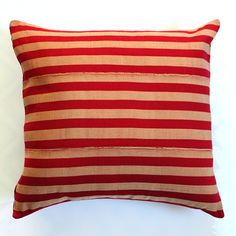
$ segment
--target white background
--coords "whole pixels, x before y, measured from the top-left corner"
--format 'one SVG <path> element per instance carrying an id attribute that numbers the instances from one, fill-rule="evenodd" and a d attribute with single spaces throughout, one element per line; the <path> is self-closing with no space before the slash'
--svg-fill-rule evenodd
<path id="1" fill-rule="evenodd" d="M 236 155 L 234 149 L 236 145 L 236 80 L 235 76 L 236 60 L 236 34 L 235 25 L 236 21 L 234 0 L 177 0 L 173 1 L 169 0 L 134 0 L 99 0 L 95 1 L 89 0 L 66 0 L 62 1 L 46 0 L 37 1 L 23 0 L 1 0 L 0 5 L 0 236 L 20 235 L 29 236 L 72 236 L 76 235 L 91 236 L 167 236 L 171 235 L 180 236 L 232 236 L 236 235 L 236 169 Z M 200 211 L 171 205 L 145 202 L 114 200 L 96 200 L 73 202 L 59 205 L 45 209 L 19 220 L 15 220 L 11 218 L 13 194 L 14 187 L 22 171 L 24 154 L 23 131 L 24 110 L 21 95 L 22 84 L 21 75 L 21 70 L 14 55 L 11 45 L 8 27 L 11 20 L 16 19 L 49 28 L 81 30 L 110 29 L 152 30 L 171 29 L 184 29 L 197 27 L 217 18 L 221 20 L 221 28 L 212 44 L 211 73 L 211 103 L 213 126 L 214 162 L 216 175 L 226 215 L 224 219 L 216 219 Z"/>

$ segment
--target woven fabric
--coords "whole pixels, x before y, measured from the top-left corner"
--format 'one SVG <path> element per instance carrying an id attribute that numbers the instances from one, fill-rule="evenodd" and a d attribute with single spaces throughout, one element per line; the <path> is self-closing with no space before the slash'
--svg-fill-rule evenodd
<path id="1" fill-rule="evenodd" d="M 23 70 L 23 93 L 25 109 L 25 146 L 26 150 L 24 171 L 15 189 L 14 218 L 20 218 L 40 209 L 54 204 L 70 200 L 102 198 L 113 198 L 155 201 L 176 204 L 200 209 L 216 217 L 223 217 L 224 214 L 213 171 L 210 106 L 209 102 L 210 56 L 210 45 L 219 28 L 219 21 L 215 20 L 198 29 L 187 31 L 62 31 L 45 29 L 18 21 L 13 21 L 10 28 L 14 50 Z"/>

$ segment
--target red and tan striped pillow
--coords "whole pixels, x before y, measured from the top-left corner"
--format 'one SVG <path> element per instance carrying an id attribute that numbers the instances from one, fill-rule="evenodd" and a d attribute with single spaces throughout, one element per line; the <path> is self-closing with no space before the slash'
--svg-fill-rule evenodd
<path id="1" fill-rule="evenodd" d="M 200 209 L 216 217 L 224 216 L 213 170 L 210 107 L 209 103 L 210 53 L 210 45 L 219 28 L 219 21 L 215 20 L 198 29 L 189 31 L 67 31 L 49 30 L 18 21 L 13 21 L 10 27 L 14 49 L 23 71 L 23 92 L 25 108 L 25 145 L 26 151 L 24 171 L 16 187 L 13 217 L 20 218 L 47 206 L 71 200 L 109 198 L 144 200 L 170 203 Z"/>

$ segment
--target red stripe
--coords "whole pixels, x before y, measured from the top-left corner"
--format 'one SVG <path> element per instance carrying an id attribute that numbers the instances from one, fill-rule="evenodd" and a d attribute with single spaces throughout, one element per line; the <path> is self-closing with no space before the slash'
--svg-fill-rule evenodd
<path id="1" fill-rule="evenodd" d="M 149 32 L 158 32 L 177 33 L 185 33 L 192 34 L 201 30 L 208 29 L 215 31 L 218 31 L 219 26 L 217 25 L 212 24 L 208 24 L 195 30 L 171 30 L 161 31 L 143 30 L 98 30 L 80 31 L 73 31 L 57 30 L 47 29 L 36 26 L 24 25 L 11 26 L 10 29 L 10 30 L 12 34 L 17 32 L 29 30 L 46 32 L 50 32 L 69 33 L 80 33 L 99 32 L 122 32 L 126 33 L 126 32 L 130 33 Z"/>
<path id="2" fill-rule="evenodd" d="M 62 65 L 56 66 L 40 67 L 29 70 L 24 72 L 23 80 L 26 80 L 32 77 L 46 75 L 65 73 L 84 72 L 104 72 L 137 73 L 160 74 L 182 74 L 202 76 L 209 78 L 210 76 L 210 71 L 206 69 L 202 68 L 193 67 L 175 66 L 144 66 L 126 65 L 92 64 L 85 64 L 81 65 L 79 64 L 77 65 Z"/>
<path id="3" fill-rule="evenodd" d="M 130 100 L 68 100 L 64 101 L 60 101 L 40 103 L 28 105 L 25 108 L 26 114 L 37 112 L 46 111 L 58 110 L 75 109 L 129 109 L 150 110 L 178 110 L 195 111 L 210 112 L 210 108 L 209 104 L 203 103 L 192 102 L 172 101 L 152 101 Z"/>
<path id="4" fill-rule="evenodd" d="M 18 219 L 31 214 L 40 210 L 47 207 L 59 204 L 64 202 L 68 202 L 71 200 L 65 200 L 63 201 L 62 201 L 52 204 L 42 207 L 34 209 L 35 210 L 28 210 L 30 209 L 23 211 L 18 211 L 14 209 L 13 210 L 13 215 L 12 213 L 13 218 Z M 16 196 L 16 191 L 15 194 Z"/>
<path id="5" fill-rule="evenodd" d="M 219 210 L 213 211 L 202 209 L 203 211 L 215 217 L 219 218 L 223 218 L 224 216 L 224 211 L 223 210 Z"/>
<path id="6" fill-rule="evenodd" d="M 26 123 L 24 127 L 24 131 L 41 130 L 55 129 L 68 128 L 154 128 L 187 129 L 194 129 L 207 130 L 211 130 L 211 122 L 207 121 L 193 120 L 186 120 L 154 119 L 118 118 L 98 118 L 100 119 L 94 118 L 78 118 L 74 119 L 68 119 L 48 120 L 44 120 Z"/>
<path id="7" fill-rule="evenodd" d="M 143 201 L 147 201 L 164 203 L 176 205 L 183 206 L 195 209 L 200 209 L 209 214 L 213 216 L 218 218 L 222 218 L 224 217 L 224 213 L 223 210 L 218 210 L 214 211 L 206 210 L 202 208 L 193 207 L 183 204 L 167 202 L 168 201 L 159 201 L 139 199 L 138 198 L 136 195 L 135 199 L 138 200 Z M 61 202 L 52 204 L 48 206 L 44 207 L 37 208 L 33 210 L 29 210 L 21 211 L 13 210 L 13 218 L 18 219 L 33 213 L 47 207 L 59 204 L 64 202 L 68 202 L 72 200 L 62 200 Z M 126 197 L 127 198 L 120 198 L 120 200 L 133 200 L 134 198 L 130 198 Z M 111 196 L 112 197 L 106 196 L 108 197 L 103 197 L 102 199 L 115 199 Z M 101 199 L 101 197 L 98 196 L 97 199 Z M 116 199 L 119 199 L 117 195 Z"/>
<path id="8" fill-rule="evenodd" d="M 56 92 L 67 91 L 85 91 L 83 90 L 94 91 L 98 90 L 101 91 L 134 91 L 157 92 L 176 92 L 193 93 L 197 93 L 209 95 L 209 86 L 197 85 L 193 84 L 173 83 L 149 83 L 127 82 L 66 82 L 60 83 L 49 84 L 37 86 L 29 87 L 23 90 L 23 95 L 24 97 L 37 94 Z"/>
<path id="9" fill-rule="evenodd" d="M 212 194 L 193 194 L 189 193 L 173 192 L 165 191 L 145 190 L 96 190 L 98 191 L 94 191 L 72 192 L 55 193 L 45 194 L 37 194 L 39 195 L 33 194 L 28 195 L 17 193 L 16 191 L 15 197 L 16 201 L 21 202 L 35 202 L 44 201 L 66 197 L 78 197 L 101 196 L 115 196 L 120 195 L 118 196 L 128 195 L 139 196 L 139 195 L 143 196 L 156 197 L 163 197 L 180 199 L 201 202 L 212 203 L 219 202 L 220 198 L 218 193 Z"/>
<path id="10" fill-rule="evenodd" d="M 123 139 L 115 138 L 117 139 L 109 138 L 100 139 L 93 138 L 95 139 L 62 139 L 54 140 L 32 141 L 26 141 L 25 144 L 26 148 L 43 149 L 49 149 L 70 148 L 93 147 L 166 147 L 185 148 L 208 149 L 212 149 L 212 140 L 202 140 L 180 139 L 131 139 L 133 138 L 127 139 Z"/>
<path id="11" fill-rule="evenodd" d="M 13 40 L 13 47 L 15 47 L 26 44 L 38 42 L 65 42 L 86 41 L 144 41 L 165 42 L 204 42 L 210 44 L 213 39 L 213 37 L 205 35 L 193 36 L 185 36 L 187 37 L 181 36 L 137 36 L 133 35 L 129 36 L 119 35 L 121 36 L 110 35 L 94 36 L 96 35 L 88 36 L 76 36 L 70 35 L 72 36 L 32 36 L 24 37 Z"/>
<path id="12" fill-rule="evenodd" d="M 215 176 L 179 176 L 157 175 L 125 174 L 120 175 L 116 174 L 114 175 L 89 175 L 61 177 L 35 177 L 21 176 L 20 181 L 19 179 L 19 184 L 23 185 L 32 186 L 42 186 L 65 185 L 78 184 L 101 183 L 127 183 L 134 182 L 139 183 L 137 182 L 146 183 L 166 183 L 171 184 L 194 185 L 216 185 Z"/>
<path id="13" fill-rule="evenodd" d="M 21 63 L 27 60 L 38 58 L 47 57 L 65 56 L 94 55 L 113 55 L 134 56 L 156 56 L 179 57 L 185 57 L 198 58 L 202 58 L 209 62 L 210 56 L 206 52 L 202 50 L 186 49 L 176 49 L 144 48 L 131 48 L 109 47 L 102 47 L 100 48 L 64 48 L 48 49 L 44 49 L 26 52 L 18 55 L 17 58 Z"/>
<path id="14" fill-rule="evenodd" d="M 205 168 L 213 166 L 213 159 L 209 157 L 210 158 L 195 158 L 187 157 L 189 158 L 167 157 L 152 157 L 144 156 L 146 157 L 132 156 L 100 156 L 98 157 L 87 157 L 69 158 L 39 159 L 25 158 L 25 167 L 36 168 L 63 168 L 74 167 L 97 166 L 119 166 L 123 165 L 130 166 L 128 165 L 135 166 L 160 166 L 181 167 L 205 167 Z"/>

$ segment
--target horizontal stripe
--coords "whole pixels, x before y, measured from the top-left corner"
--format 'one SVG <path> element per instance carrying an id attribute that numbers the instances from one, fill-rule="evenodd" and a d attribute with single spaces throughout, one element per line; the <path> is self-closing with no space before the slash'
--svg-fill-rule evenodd
<path id="1" fill-rule="evenodd" d="M 57 65 L 59 69 L 65 65 L 75 66 L 86 65 L 91 67 L 97 65 L 101 66 L 101 71 L 109 72 L 107 66 L 109 66 L 111 70 L 113 65 L 114 69 L 114 72 L 120 72 L 116 70 L 120 67 L 121 71 L 126 70 L 124 72 L 133 72 L 131 68 L 127 71 L 127 68 L 132 67 L 136 66 L 137 72 L 140 72 L 137 66 L 141 66 L 141 72 L 145 70 L 144 66 L 148 66 L 151 68 L 147 68 L 147 72 L 151 69 L 155 74 L 155 70 L 153 70 L 152 66 L 158 66 L 162 67 L 156 72 L 163 70 L 165 68 L 175 70 L 179 67 L 187 67 L 184 69 L 190 71 L 195 69 L 202 69 L 209 70 L 209 63 L 199 58 L 187 58 L 189 59 L 178 57 L 155 57 L 147 56 L 143 57 L 131 56 L 108 56 L 104 55 L 98 56 L 82 56 L 74 55 L 76 56 L 47 57 L 41 58 L 37 58 L 25 61 L 21 64 L 25 71 L 29 71 L 36 68 L 44 67 L 46 68 L 50 63 L 50 67 L 55 68 Z"/>
<path id="2" fill-rule="evenodd" d="M 103 82 L 71 82 L 57 83 L 38 86 L 31 87 L 26 89 L 24 89 L 23 93 L 24 97 L 32 95 L 47 93 L 53 92 L 68 91 L 117 91 L 129 91 L 164 92 L 174 92 L 193 93 L 197 93 L 209 95 L 209 87 L 200 85 L 189 84 L 171 83 L 151 83 L 129 82 L 109 82 L 105 81 Z"/>
<path id="3" fill-rule="evenodd" d="M 32 213 L 45 207 L 63 202 L 77 200 L 81 200 L 86 199 L 84 200 L 93 199 L 119 199 L 132 200 L 153 201 L 160 202 L 190 207 L 195 208 L 199 208 L 208 213 L 217 217 L 222 218 L 224 215 L 221 202 L 211 203 L 194 202 L 194 201 L 178 199 L 171 197 L 173 198 L 161 197 L 153 197 L 142 195 L 134 195 L 136 196 L 130 195 L 109 195 L 111 196 L 103 195 L 95 195 L 97 196 L 76 197 L 78 198 L 68 197 L 62 197 L 62 198 L 35 203 L 29 207 L 28 204 L 26 205 L 19 203 L 21 202 L 15 201 L 14 204 L 14 217 L 18 218 Z M 17 210 L 21 208 L 21 211 Z"/>
<path id="4" fill-rule="evenodd" d="M 91 166 L 95 167 L 104 166 L 122 166 L 122 168 L 125 166 L 132 166 L 131 168 L 138 166 L 142 166 L 142 167 L 146 166 L 150 167 L 151 166 L 155 167 L 159 166 L 164 167 L 163 172 L 167 167 L 181 167 L 181 170 L 186 171 L 186 167 L 190 168 L 199 167 L 204 168 L 202 167 L 208 168 L 213 166 L 213 162 L 212 158 L 192 158 L 191 156 L 187 158 L 173 157 L 160 157 L 138 156 L 101 156 L 97 157 L 92 155 L 91 157 L 65 158 L 61 158 L 39 159 L 25 158 L 25 167 L 32 168 L 62 168 L 69 167 L 69 170 L 71 170 L 71 167 L 86 167 Z"/>
<path id="5" fill-rule="evenodd" d="M 33 43 L 27 44 L 20 46 L 15 47 L 14 49 L 17 55 L 19 55 L 26 52 L 37 50 L 55 49 L 62 48 L 66 49 L 71 48 L 100 48 L 104 47 L 125 48 L 137 48 L 160 49 L 166 49 L 181 50 L 179 49 L 188 50 L 202 50 L 206 53 L 209 54 L 210 50 L 210 48 L 209 44 L 202 42 L 203 43 L 194 42 L 186 44 L 175 42 L 155 42 L 151 41 L 151 42 L 146 41 L 145 43 L 141 42 L 129 41 L 131 42 L 117 41 L 83 41 L 77 42 L 71 41 L 73 42 L 67 42 L 66 44 L 63 42 L 44 42 L 39 44 L 37 43 Z"/>
<path id="6" fill-rule="evenodd" d="M 38 42 L 57 42 L 78 41 L 76 42 L 83 41 L 124 41 L 128 42 L 133 41 L 140 41 L 144 42 L 148 41 L 173 42 L 183 42 L 187 43 L 196 42 L 202 42 L 210 44 L 213 39 L 213 37 L 212 36 L 202 35 L 187 37 L 175 36 L 174 37 L 172 33 L 170 36 L 146 36 L 148 35 L 140 36 L 126 36 L 122 35 L 118 36 L 113 35 L 91 36 L 59 36 L 61 37 L 55 36 L 38 36 L 38 34 L 35 36 L 31 36 L 19 38 L 13 40 L 13 46 L 14 48 L 20 45 L 21 45 Z"/>
<path id="7" fill-rule="evenodd" d="M 87 72 L 107 72 L 105 73 L 111 72 L 128 73 L 139 73 L 156 74 L 154 73 L 161 74 L 182 74 L 195 75 L 204 76 L 209 78 L 210 74 L 209 70 L 202 68 L 189 67 L 179 66 L 148 66 L 122 65 L 118 65 L 106 64 L 108 65 L 100 64 L 85 64 L 81 65 L 68 65 L 40 67 L 24 72 L 23 80 L 26 80 L 33 77 L 47 75 L 51 75 L 63 73 Z"/>
<path id="8" fill-rule="evenodd" d="M 87 128 L 65 128 L 45 130 L 41 130 L 25 131 L 25 141 L 44 140 L 49 140 L 72 139 L 80 139 L 82 143 L 82 139 L 89 140 L 103 139 L 103 143 L 107 139 L 116 139 L 118 145 L 119 141 L 117 140 L 122 140 L 122 143 L 124 143 L 127 138 L 127 144 L 129 139 L 134 141 L 136 139 L 146 139 L 147 142 L 153 139 L 169 140 L 173 139 L 175 140 L 182 139 L 197 140 L 201 141 L 206 140 L 211 140 L 211 131 L 209 130 L 180 129 L 172 128 L 136 128 L 103 128 Z"/>
<path id="9" fill-rule="evenodd" d="M 44 178 L 38 177 L 31 177 L 21 176 L 21 177 L 18 183 L 22 185 L 35 186 L 44 186 L 59 185 L 74 184 L 97 183 L 119 183 L 126 182 L 124 183 L 133 182 L 140 183 L 138 182 L 153 183 L 166 183 L 171 184 L 194 185 L 214 185 L 216 184 L 214 176 L 180 176 L 158 175 L 142 175 L 144 174 L 137 175 L 127 174 L 117 175 L 119 174 L 111 175 L 106 175 L 86 175 L 82 176 L 64 177 L 48 177 L 50 178 L 42 177 Z"/>
<path id="10" fill-rule="evenodd" d="M 211 130 L 211 123 L 206 121 L 183 120 L 165 119 L 167 120 L 155 119 L 128 119 L 120 118 L 98 119 L 90 119 L 87 118 L 83 119 L 71 119 L 49 120 L 43 120 L 35 122 L 25 123 L 24 129 L 25 131 L 42 130 L 56 129 L 67 128 L 159 128 L 184 129 Z"/>
<path id="11" fill-rule="evenodd" d="M 72 192 L 64 193 L 59 193 L 43 195 L 24 195 L 16 193 L 15 196 L 16 201 L 21 202 L 28 202 L 34 202 L 45 201 L 59 198 L 64 197 L 75 197 L 99 195 L 123 195 L 131 194 L 134 195 L 140 195 L 142 194 L 147 196 L 162 197 L 167 197 L 171 198 L 172 197 L 180 199 L 187 200 L 195 201 L 212 203 L 219 202 L 220 198 L 218 193 L 209 195 L 203 194 L 198 194 L 180 193 L 163 191 L 143 190 L 112 190 L 108 191 L 91 191 L 70 193 Z"/>
<path id="12" fill-rule="evenodd" d="M 27 114 L 36 112 L 47 111 L 57 110 L 76 109 L 128 109 L 151 110 L 176 110 L 195 111 L 210 112 L 210 108 L 209 104 L 192 102 L 170 101 L 148 101 L 126 100 L 69 100 L 65 101 L 51 102 L 40 103 L 32 105 L 25 106 L 25 113 Z"/>
<path id="13" fill-rule="evenodd" d="M 181 58 L 182 57 L 153 57 L 145 56 L 147 57 L 127 56 L 110 56 L 103 55 L 99 56 L 71 56 L 45 57 L 28 60 L 21 63 L 22 68 L 27 72 L 36 68 L 46 67 L 49 65 L 53 67 L 58 66 L 63 67 L 61 66 L 67 65 L 74 66 L 89 65 L 93 66 L 98 65 L 101 67 L 104 65 L 117 66 L 149 66 L 184 67 L 189 67 L 202 69 L 209 70 L 209 63 L 202 59 L 198 58 L 190 58 L 186 59 L 185 57 Z"/>
<path id="14" fill-rule="evenodd" d="M 212 168 L 189 168 L 181 167 L 183 168 L 174 167 L 170 167 L 148 166 L 136 166 L 135 161 L 132 166 L 124 166 L 120 165 L 116 166 L 97 166 L 81 167 L 59 168 L 38 168 L 40 169 L 34 168 L 25 168 L 23 174 L 24 176 L 29 177 L 67 177 L 87 175 L 102 174 L 114 175 L 117 174 L 119 175 L 124 174 L 130 174 L 137 175 L 135 174 L 152 175 L 159 175 L 166 174 L 164 175 L 183 176 L 213 176 Z"/>
<path id="15" fill-rule="evenodd" d="M 157 183 L 145 183 L 139 182 L 141 183 L 95 183 L 72 185 L 60 185 L 50 186 L 50 189 L 46 186 L 32 186 L 22 185 L 18 184 L 16 190 L 17 193 L 26 195 L 37 194 L 45 194 L 58 193 L 58 192 L 62 193 L 71 192 L 71 193 L 76 192 L 82 192 L 90 190 L 104 191 L 115 190 L 152 190 L 156 191 L 160 190 L 172 192 L 188 193 L 193 194 L 217 194 L 217 189 L 215 185 L 191 185 L 193 186 L 185 185 L 169 184 L 161 183 L 155 184 Z"/>
<path id="16" fill-rule="evenodd" d="M 205 149 L 212 150 L 212 140 L 204 140 L 182 139 L 142 139 L 144 138 L 136 139 L 124 139 L 118 138 L 114 139 L 110 138 L 105 139 L 103 138 L 95 139 L 97 138 L 91 139 L 58 139 L 57 135 L 57 139 L 51 140 L 43 140 L 39 141 L 37 140 L 33 141 L 25 140 L 25 147 L 33 149 L 53 149 L 72 148 L 95 147 L 140 147 L 145 148 L 143 147 L 154 148 L 187 148 L 200 149 L 207 150 Z M 41 137 L 37 137 L 38 139 Z"/>
<path id="17" fill-rule="evenodd" d="M 87 118 L 91 119 L 96 118 L 96 119 L 107 118 L 126 118 L 149 119 L 169 119 L 170 117 L 176 120 L 197 120 L 206 121 L 210 122 L 211 120 L 210 113 L 206 112 L 183 111 L 163 110 L 157 111 L 159 110 L 147 110 L 144 112 L 140 110 L 130 109 L 129 111 L 120 109 L 115 110 L 115 109 L 110 110 L 106 109 L 80 109 L 78 110 L 67 110 L 66 112 L 63 110 L 53 111 L 49 111 L 33 113 L 26 115 L 25 120 L 26 123 L 44 120 L 68 119 L 74 119 Z"/>
<path id="18" fill-rule="evenodd" d="M 39 41 L 43 41 L 48 38 L 48 39 L 56 37 L 58 42 L 62 39 L 70 41 L 74 41 L 73 39 L 77 39 L 76 41 L 85 41 L 89 40 L 90 41 L 103 40 L 140 41 L 166 41 L 189 42 L 187 41 L 193 42 L 189 39 L 195 39 L 202 38 L 201 41 L 205 42 L 210 43 L 212 39 L 215 35 L 219 27 L 215 27 L 216 30 L 210 29 L 206 29 L 198 30 L 194 32 L 188 33 L 182 31 L 178 32 L 172 31 L 93 31 L 83 32 L 79 31 L 75 32 L 54 32 L 52 31 L 46 32 L 40 29 L 36 31 L 34 30 L 29 30 L 15 33 L 11 33 L 13 42 L 15 47 L 15 42 L 22 42 L 18 44 L 22 44 L 26 42 L 22 41 L 22 39 L 33 38 L 37 38 L 42 40 Z"/>
<path id="19" fill-rule="evenodd" d="M 54 163 L 59 163 L 59 159 L 65 159 L 69 162 L 70 158 L 97 157 L 108 158 L 106 159 L 114 157 L 119 156 L 120 159 L 124 157 L 128 157 L 133 158 L 138 155 L 144 163 L 144 157 L 151 157 L 157 159 L 157 157 L 164 158 L 170 157 L 177 158 L 196 158 L 200 161 L 205 159 L 207 160 L 212 159 L 212 150 L 205 150 L 183 149 L 176 149 L 154 148 L 156 149 L 148 148 L 133 148 L 135 147 L 129 148 L 94 148 L 90 147 L 88 148 L 81 148 L 52 150 L 40 149 L 42 150 L 32 149 L 26 149 L 25 152 L 26 157 L 28 157 L 27 160 L 32 159 L 47 159 L 45 160 L 54 159 L 58 160 Z M 193 164 L 198 165 L 194 161 Z"/>
<path id="20" fill-rule="evenodd" d="M 45 76 L 36 77 L 23 81 L 23 88 L 26 89 L 30 87 L 45 85 L 52 85 L 50 84 L 77 82 L 75 83 L 81 82 L 79 83 L 85 82 L 89 83 L 94 82 L 99 82 L 116 83 L 120 82 L 133 83 L 141 83 L 145 84 L 150 83 L 163 83 L 172 84 L 170 83 L 179 84 L 185 84 L 205 86 L 209 86 L 209 79 L 205 77 L 197 76 L 192 75 L 192 76 L 173 74 L 175 75 L 156 74 L 152 74 L 130 73 L 89 73 L 82 73 L 65 74 L 57 74 L 52 76 L 43 75 Z"/>
<path id="21" fill-rule="evenodd" d="M 28 96 L 24 98 L 24 105 L 26 106 L 34 104 L 39 104 L 47 102 L 53 102 L 77 100 L 83 101 L 104 100 L 109 101 L 114 100 L 118 100 L 122 101 L 123 100 L 148 101 L 155 101 L 155 102 L 159 101 L 163 102 L 164 101 L 177 101 L 202 103 L 209 104 L 209 95 L 202 94 L 198 94 L 179 92 L 146 92 L 138 91 L 140 92 L 128 91 L 88 91 L 74 91 L 50 92 L 45 94 L 41 94 Z"/>
<path id="22" fill-rule="evenodd" d="M 187 50 L 179 49 L 165 49 L 155 48 L 157 49 L 151 48 L 132 48 L 106 47 L 108 46 L 101 48 L 65 48 L 47 49 L 35 50 L 19 54 L 17 57 L 20 63 L 24 62 L 24 61 L 38 58 L 47 57 L 54 57 L 83 56 L 81 55 L 92 56 L 99 55 L 98 59 L 102 59 L 101 55 L 106 56 L 104 55 L 119 56 L 129 56 L 136 57 L 134 56 L 145 57 L 173 57 L 196 58 L 201 58 L 209 62 L 210 57 L 207 53 L 202 50 L 197 50 L 185 49 Z"/>
<path id="23" fill-rule="evenodd" d="M 207 36 L 214 36 L 214 35 L 218 29 L 218 26 L 214 26 L 207 29 L 208 28 L 199 29 L 193 32 L 187 31 L 189 32 L 179 31 L 127 31 L 111 30 L 105 31 L 107 30 L 95 31 L 70 31 L 66 32 L 60 31 L 46 31 L 41 28 L 36 29 L 35 27 L 33 30 L 28 29 L 27 31 L 21 31 L 12 33 L 12 39 L 14 40 L 22 38 L 30 35 L 31 36 L 43 36 L 48 37 L 52 36 L 63 37 L 69 36 L 80 37 L 92 37 L 113 36 L 120 37 L 118 36 L 129 37 L 139 37 L 143 36 L 150 37 L 164 36 L 168 37 L 172 36 L 173 37 L 187 37 L 185 38 L 200 36 L 202 35 Z"/>

